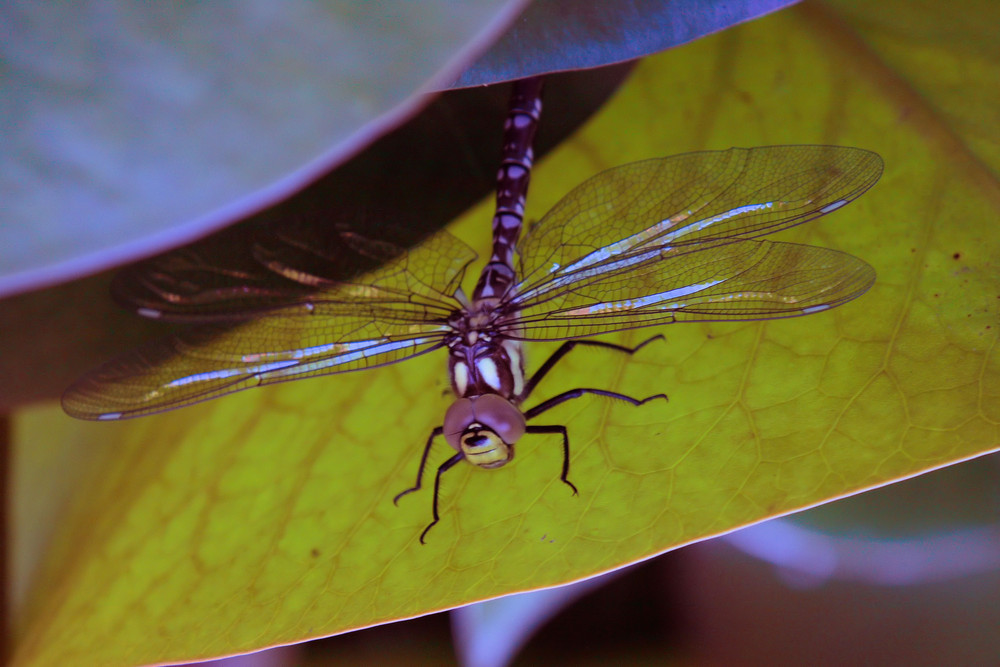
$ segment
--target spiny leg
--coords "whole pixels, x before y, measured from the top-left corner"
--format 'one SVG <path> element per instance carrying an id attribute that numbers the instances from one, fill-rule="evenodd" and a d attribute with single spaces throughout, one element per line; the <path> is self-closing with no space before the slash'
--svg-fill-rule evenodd
<path id="1" fill-rule="evenodd" d="M 570 450 L 569 452 L 569 441 L 567 429 L 563 426 L 559 425 L 537 425 L 535 426 L 527 426 L 526 433 L 540 434 L 553 433 L 557 433 L 562 436 L 563 446 L 563 461 L 562 472 L 560 476 L 561 481 L 568 485 L 572 490 L 574 495 L 578 495 L 578 491 L 574 484 L 568 480 Z"/>
<path id="2" fill-rule="evenodd" d="M 589 388 L 579 388 L 564 392 L 524 412 L 525 419 L 528 420 L 562 403 L 588 393 L 626 401 L 635 406 L 639 406 L 658 397 L 668 401 L 666 394 L 658 394 L 640 400 L 620 393 L 605 390 Z M 569 464 L 569 443 L 568 432 L 565 426 L 559 425 L 545 426 L 537 425 L 528 425 L 525 433 L 558 433 L 562 435 L 563 441 L 563 469 L 560 479 L 572 488 L 574 495 L 578 494 L 577 488 L 568 480 Z"/>
<path id="3" fill-rule="evenodd" d="M 622 352 L 630 356 L 651 342 L 658 339 L 665 340 L 662 334 L 653 336 L 634 347 L 629 347 L 601 341 L 581 340 L 573 340 L 564 342 L 542 365 L 527 382 L 523 391 L 517 398 L 518 403 L 528 398 L 534 389 L 547 374 L 561 359 L 578 345 L 604 348 Z"/>
<path id="4" fill-rule="evenodd" d="M 422 455 L 415 485 L 411 488 L 406 489 L 394 497 L 393 501 L 398 507 L 398 502 L 400 498 L 412 492 L 419 490 L 422 485 L 422 478 L 434 439 L 443 434 L 443 426 L 439 426 L 434 428 L 428 438 Z"/>
<path id="5" fill-rule="evenodd" d="M 664 394 L 656 394 L 643 399 L 639 399 L 623 394 L 606 390 L 590 388 L 577 388 L 559 394 L 530 409 L 523 412 L 525 419 L 529 420 L 545 412 L 558 405 L 586 394 L 598 395 L 625 401 L 634 406 L 639 406 L 657 398 L 661 398 L 666 401 L 670 399 Z"/>
<path id="6" fill-rule="evenodd" d="M 423 531 L 420 536 L 419 540 L 421 544 L 425 544 L 424 538 L 429 531 L 439 520 L 438 504 L 441 476 L 448 470 L 460 461 L 464 459 L 464 454 L 459 452 L 441 464 L 438 468 L 435 479 L 432 507 L 432 512 L 433 520 Z"/>

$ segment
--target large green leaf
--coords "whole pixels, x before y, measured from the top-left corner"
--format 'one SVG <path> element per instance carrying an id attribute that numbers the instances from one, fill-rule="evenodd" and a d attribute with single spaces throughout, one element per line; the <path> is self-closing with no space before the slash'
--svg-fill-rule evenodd
<path id="1" fill-rule="evenodd" d="M 707 662 L 804 662 L 821 653 L 844 663 L 877 649 L 886 661 L 904 662 L 932 647 L 940 655 L 966 655 L 957 661 L 976 662 L 996 653 L 995 614 L 990 614 L 990 591 L 995 591 L 995 575 L 970 576 L 996 566 L 997 476 L 996 457 L 985 457 L 795 515 L 795 523 L 822 527 L 830 533 L 826 538 L 814 533 L 782 540 L 795 527 L 763 526 L 732 537 L 752 553 L 772 558 L 784 573 L 736 592 L 732 581 L 745 581 L 748 573 L 730 565 L 725 546 L 706 545 L 684 558 L 682 603 L 670 598 L 662 603 L 699 611 L 684 613 L 682 627 L 695 627 L 696 649 Z M 897 99 L 907 123 L 918 123 L 922 136 L 944 148 L 961 179 L 982 185 L 977 195 L 996 202 L 995 174 L 1000 163 L 1000 100 L 990 82 L 1000 76 L 1000 41 L 992 27 L 1000 18 L 995 3 L 967 2 L 956 5 L 902 2 L 874 3 L 831 2 L 832 6 L 843 11 L 858 34 L 836 29 L 841 18 L 813 4 L 801 8 L 811 25 L 850 46 L 875 52 L 864 68 Z M 483 645 L 495 654 L 497 646 L 522 638 L 528 601 L 517 602 L 517 621 L 504 622 L 504 611 L 462 614 L 488 622 L 459 624 L 465 634 L 456 637 L 456 647 Z M 893 640 L 887 641 L 885 628 L 868 620 L 886 612 L 894 615 Z M 609 647 L 627 661 L 634 646 Z M 543 599 L 544 614 L 534 627 L 556 611 Z M 903 584 L 916 588 L 907 592 L 879 587 Z M 485 605 L 513 606 L 512 598 L 504 598 Z M 574 661 L 573 646 L 565 646 L 563 660 Z M 868 609 L 868 619 L 856 612 L 859 601 Z M 753 591 L 768 586 L 756 601 L 749 598 Z M 621 600 L 620 604 L 648 604 L 648 600 Z M 661 647 L 676 648 L 674 642 L 660 638 Z M 691 568 L 699 571 L 699 580 L 689 581 Z M 799 613 L 811 605 L 817 610 L 813 615 Z M 855 637 L 848 647 L 841 641 L 844 636 Z M 783 598 L 790 607 L 783 614 L 780 605 Z M 796 589 L 805 582 L 808 593 Z"/>
<path id="2" fill-rule="evenodd" d="M 646 61 L 603 113 L 538 168 L 528 209 L 536 218 L 575 184 L 602 168 L 641 158 L 703 148 L 784 143 L 842 143 L 877 150 L 888 165 L 883 181 L 857 203 L 784 237 L 845 250 L 872 262 L 880 276 L 871 293 L 838 310 L 793 321 L 738 325 L 682 325 L 664 330 L 668 343 L 648 346 L 630 361 L 608 353 L 574 353 L 540 389 L 539 399 L 577 385 L 603 386 L 641 396 L 666 390 L 671 403 L 637 408 L 587 398 L 552 411 L 551 420 L 567 424 L 573 443 L 572 478 L 582 492 L 575 498 L 558 482 L 559 446 L 546 437 L 526 438 L 513 465 L 490 473 L 460 465 L 445 478 L 441 521 L 423 547 L 415 539 L 428 520 L 430 491 L 410 495 L 395 509 L 389 499 L 412 481 L 424 436 L 448 404 L 443 358 L 425 357 L 376 371 L 261 390 L 127 424 L 69 424 L 52 407 L 19 414 L 16 444 L 28 453 L 45 453 L 56 443 L 87 452 L 72 506 L 59 514 L 60 527 L 20 616 L 17 662 L 39 664 L 135 663 L 189 659 L 296 641 L 509 593 L 580 579 L 708 536 L 990 451 L 1000 444 L 1000 361 L 997 357 L 996 183 L 954 146 L 964 144 L 865 43 L 836 15 L 814 6 L 776 15 Z M 485 248 L 489 206 L 485 202 L 452 228 L 478 248 Z M 436 462 L 447 453 L 443 442 L 431 452 Z M 536 366 L 546 349 L 529 349 Z"/>

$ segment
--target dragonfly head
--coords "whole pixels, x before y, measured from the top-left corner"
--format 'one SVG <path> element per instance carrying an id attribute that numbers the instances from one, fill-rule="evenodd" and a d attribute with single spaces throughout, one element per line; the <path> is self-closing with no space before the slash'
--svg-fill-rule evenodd
<path id="1" fill-rule="evenodd" d="M 524 434 L 526 427 L 524 416 L 512 403 L 495 393 L 457 399 L 445 414 L 444 433 L 449 444 L 457 451 L 461 452 L 469 462 L 486 469 L 501 467 L 514 457 L 514 444 Z"/>

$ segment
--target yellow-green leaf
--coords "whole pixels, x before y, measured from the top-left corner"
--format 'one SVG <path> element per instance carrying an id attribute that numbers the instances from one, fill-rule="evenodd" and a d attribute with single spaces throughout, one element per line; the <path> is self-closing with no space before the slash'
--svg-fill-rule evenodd
<path id="1" fill-rule="evenodd" d="M 609 352 L 575 351 L 540 388 L 538 400 L 575 386 L 600 386 L 640 396 L 666 391 L 671 402 L 635 408 L 594 398 L 580 398 L 545 415 L 568 427 L 573 446 L 571 477 L 581 492 L 576 498 L 559 481 L 559 441 L 545 436 L 525 438 L 513 464 L 495 472 L 459 465 L 444 477 L 441 520 L 422 547 L 416 538 L 429 520 L 431 490 L 410 494 L 394 508 L 391 497 L 412 483 L 424 439 L 449 404 L 444 356 L 426 356 L 375 371 L 256 390 L 169 414 L 122 424 L 68 424 L 52 407 L 20 414 L 16 441 L 24 456 L 41 454 L 58 426 L 60 445 L 88 453 L 89 463 L 59 483 L 76 487 L 65 511 L 52 510 L 59 526 L 20 616 L 17 662 L 36 664 L 129 664 L 186 660 L 298 641 L 518 591 L 571 582 L 702 538 L 991 451 L 1000 444 L 1000 362 L 997 342 L 999 285 L 995 132 L 975 143 L 961 132 L 964 109 L 942 110 L 914 80 L 937 61 L 921 62 L 909 79 L 905 66 L 889 58 L 867 14 L 847 21 L 826 4 L 789 10 L 647 60 L 595 121 L 539 165 L 529 201 L 529 216 L 538 217 L 571 187 L 601 169 L 637 159 L 701 149 L 785 143 L 839 143 L 876 150 L 887 162 L 883 181 L 858 201 L 783 238 L 841 249 L 873 263 L 880 275 L 872 291 L 840 309 L 800 319 L 757 324 L 679 325 L 662 330 L 668 341 L 648 346 L 630 360 Z M 486 202 L 454 225 L 453 231 L 484 250 L 490 209 Z M 977 94 L 995 97 L 996 52 L 980 54 Z M 431 452 L 435 465 L 450 451 L 440 442 Z M 535 367 L 551 347 L 529 348 Z M 636 343 L 653 331 L 621 337 Z"/>

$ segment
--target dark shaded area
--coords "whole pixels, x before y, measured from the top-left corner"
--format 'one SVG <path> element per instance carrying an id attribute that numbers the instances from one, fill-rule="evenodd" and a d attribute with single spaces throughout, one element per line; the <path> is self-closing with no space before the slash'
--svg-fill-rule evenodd
<path id="1" fill-rule="evenodd" d="M 264 310 L 292 300 L 315 289 L 365 273 L 406 252 L 493 191 L 499 162 L 503 123 L 507 113 L 511 85 L 456 91 L 441 95 L 408 124 L 379 139 L 369 149 L 301 191 L 296 196 L 194 244 L 127 268 L 116 277 L 111 290 L 123 306 L 155 309 L 171 320 L 193 320 L 253 317 L 259 310 L 246 310 L 248 305 Z M 581 87 L 579 75 L 552 77 L 547 83 L 537 153 L 544 154 L 570 133 L 612 91 L 611 78 L 595 79 L 595 87 Z"/>
<path id="2" fill-rule="evenodd" d="M 623 664 L 638 656 L 654 656 L 659 664 L 679 658 L 683 648 L 686 630 L 676 583 L 681 573 L 681 562 L 674 552 L 635 566 L 572 604 L 542 627 L 516 657 L 512 664 L 525 666 L 543 664 Z"/>
<path id="3" fill-rule="evenodd" d="M 446 612 L 396 623 L 388 624 L 294 646 L 298 654 L 289 663 L 305 666 L 320 665 L 438 665 L 457 664 L 451 645 L 450 621 Z"/>
<path id="4" fill-rule="evenodd" d="M 683 560 L 672 553 L 631 568 L 567 607 L 540 628 L 514 660 L 512 665 L 570 664 L 624 664 L 637 655 L 655 658 L 654 664 L 664 664 L 672 658 L 679 658 L 685 647 L 686 626 L 677 583 L 684 573 Z M 459 664 L 451 650 L 452 639 L 448 613 L 441 613 L 302 644 L 296 663 L 308 665 L 335 664 Z"/>
<path id="5" fill-rule="evenodd" d="M 190 299 L 248 286 L 281 302 L 289 282 L 261 265 L 261 255 L 298 265 L 334 279 L 376 266 L 397 248 L 405 248 L 439 229 L 493 190 L 509 85 L 445 92 L 411 121 L 373 143 L 368 149 L 289 199 L 184 248 L 127 268 L 115 291 L 121 300 L 147 307 L 164 306 L 163 291 L 150 293 L 147 278 L 165 265 L 188 262 L 188 269 L 167 284 Z M 54 399 L 80 374 L 170 328 L 118 311 L 107 296 L 111 272 L 0 301 L 0 408 L 9 408 L 35 400 Z M 599 108 L 629 73 L 629 66 L 554 75 L 547 83 L 544 115 L 535 152 L 540 156 L 558 144 Z"/>
<path id="6" fill-rule="evenodd" d="M 11 575 L 11 558 L 12 546 L 10 538 L 13 534 L 12 515 L 13 510 L 12 493 L 13 470 L 12 461 L 12 425 L 9 416 L 0 412 L 0 478 L 4 492 L 2 507 L 0 511 L 0 573 L 2 573 L 3 595 L 0 601 L 0 664 L 9 664 L 9 659 L 12 653 L 13 646 L 11 614 L 13 581 Z"/>
<path id="7" fill-rule="evenodd" d="M 794 586 L 794 578 L 782 576 L 771 566 L 715 540 L 686 550 L 687 576 L 684 582 L 687 615 L 692 629 L 688 639 L 694 647 L 692 664 L 727 665 L 959 665 L 993 665 L 1000 654 L 997 633 L 1000 608 L 996 603 L 1000 574 L 995 570 L 969 576 L 905 586 L 876 586 L 854 581 L 803 581 Z M 905 571 L 909 564 L 901 560 L 897 568 Z"/>

